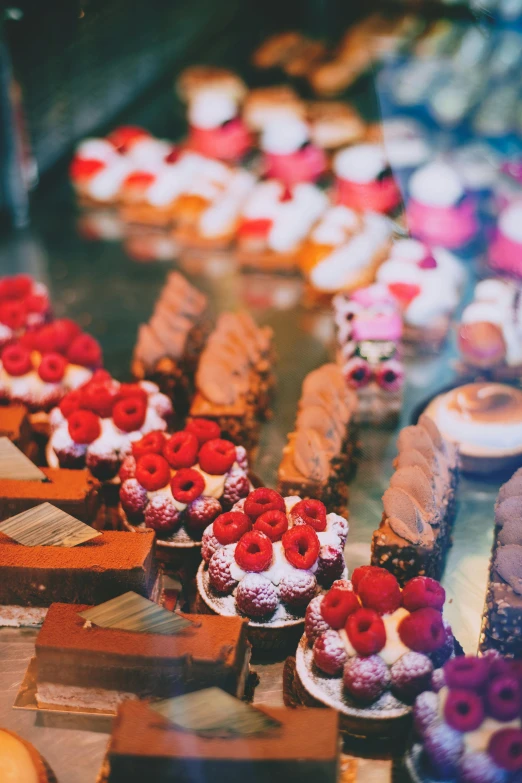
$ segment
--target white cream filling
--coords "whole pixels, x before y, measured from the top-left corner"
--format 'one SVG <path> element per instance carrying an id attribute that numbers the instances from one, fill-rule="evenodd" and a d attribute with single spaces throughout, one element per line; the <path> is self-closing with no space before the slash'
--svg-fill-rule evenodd
<path id="1" fill-rule="evenodd" d="M 301 146 L 309 140 L 309 130 L 307 124 L 295 116 L 287 115 L 279 120 L 275 118 L 265 126 L 262 135 L 260 144 L 262 150 L 268 153 L 278 155 L 287 155 L 296 152 Z"/>

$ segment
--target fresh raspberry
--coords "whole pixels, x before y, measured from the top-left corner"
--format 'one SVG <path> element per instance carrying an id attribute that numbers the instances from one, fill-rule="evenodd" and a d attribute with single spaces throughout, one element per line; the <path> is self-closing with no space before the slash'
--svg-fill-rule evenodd
<path id="1" fill-rule="evenodd" d="M 363 656 L 371 656 L 383 649 L 386 642 L 386 632 L 384 624 L 379 614 L 374 610 L 366 608 L 361 608 L 348 615 L 346 623 L 345 630 L 352 645 L 357 652 Z"/>
<path id="2" fill-rule="evenodd" d="M 231 468 L 235 461 L 235 446 L 229 441 L 220 438 L 207 441 L 202 446 L 199 452 L 199 464 L 204 472 L 214 475 L 221 475 L 227 472 Z"/>
<path id="3" fill-rule="evenodd" d="M 118 402 L 130 397 L 134 398 L 138 397 L 142 399 L 146 405 L 148 400 L 148 395 L 144 388 L 138 383 L 120 383 L 116 393 L 115 401 Z"/>
<path id="4" fill-rule="evenodd" d="M 413 651 L 417 652 L 432 653 L 443 645 L 445 641 L 445 631 L 440 612 L 431 608 L 420 609 L 406 616 L 401 622 L 398 628 L 399 637 L 403 643 Z"/>
<path id="5" fill-rule="evenodd" d="M 112 414 L 114 423 L 119 429 L 125 432 L 131 432 L 138 431 L 142 426 L 145 420 L 146 412 L 146 405 L 140 397 L 130 397 L 115 403 Z"/>
<path id="6" fill-rule="evenodd" d="M 145 511 L 145 522 L 146 526 L 155 530 L 158 535 L 167 535 L 173 532 L 180 524 L 180 515 L 176 508 L 166 495 L 160 494 L 151 499 Z"/>
<path id="7" fill-rule="evenodd" d="M 438 709 L 439 701 L 437 694 L 428 689 L 423 691 L 417 697 L 413 709 L 414 727 L 416 732 L 419 737 L 424 737 L 426 730 L 433 725 L 439 720 L 439 713 Z"/>
<path id="8" fill-rule="evenodd" d="M 321 532 L 325 530 L 327 525 L 326 514 L 326 508 L 321 501 L 312 499 L 306 499 L 298 502 L 290 511 L 290 516 L 294 525 L 309 525 L 317 532 Z"/>
<path id="9" fill-rule="evenodd" d="M 282 601 L 292 608 L 299 610 L 303 610 L 315 595 L 317 587 L 317 581 L 314 575 L 303 571 L 296 571 L 291 574 L 286 575 L 282 577 L 279 583 L 279 591 Z"/>
<path id="10" fill-rule="evenodd" d="M 210 585 L 218 592 L 226 594 L 231 593 L 237 584 L 237 581 L 231 576 L 231 567 L 234 562 L 234 557 L 233 552 L 229 549 L 224 547 L 218 549 L 211 557 L 208 568 Z"/>
<path id="11" fill-rule="evenodd" d="M 369 704 L 376 700 L 389 686 L 390 678 L 388 667 L 379 655 L 372 655 L 368 657 L 356 656 L 349 658 L 344 668 L 343 681 L 348 693 L 355 699 L 363 704 Z"/>
<path id="12" fill-rule="evenodd" d="M 24 301 L 6 301 L 0 302 L 0 323 L 4 324 L 13 331 L 16 331 L 23 328 L 26 324 L 28 312 Z"/>
<path id="13" fill-rule="evenodd" d="M 114 380 L 110 374 L 106 369 L 102 368 L 96 368 L 93 372 L 89 383 L 107 383 L 114 382 Z"/>
<path id="14" fill-rule="evenodd" d="M 2 361 L 5 371 L 10 375 L 16 377 L 24 375 L 31 371 L 32 365 L 30 353 L 26 348 L 19 344 L 13 344 L 5 347 L 2 353 Z"/>
<path id="15" fill-rule="evenodd" d="M 363 606 L 373 609 L 381 614 L 385 614 L 392 613 L 401 606 L 401 593 L 399 585 L 396 578 L 389 572 L 380 573 L 370 572 L 360 581 L 358 588 L 358 593 Z"/>
<path id="16" fill-rule="evenodd" d="M 43 356 L 38 367 L 38 374 L 43 381 L 47 383 L 58 383 L 63 379 L 66 368 L 66 361 L 63 356 L 57 353 L 51 353 Z"/>
<path id="17" fill-rule="evenodd" d="M 202 558 L 206 563 L 209 563 L 212 556 L 222 546 L 213 533 L 213 524 L 210 524 L 205 530 L 202 537 L 202 546 L 201 550 Z"/>
<path id="18" fill-rule="evenodd" d="M 197 471 L 190 468 L 182 468 L 175 473 L 170 482 L 170 486 L 173 497 L 179 502 L 187 505 L 191 503 L 204 493 L 205 485 L 205 481 L 202 475 Z M 162 457 L 163 461 L 166 458 Z"/>
<path id="19" fill-rule="evenodd" d="M 26 297 L 31 291 L 33 286 L 33 278 L 29 275 L 21 273 L 1 279 L 1 285 L 0 298 L 15 299 Z"/>
<path id="20" fill-rule="evenodd" d="M 218 439 L 221 437 L 221 431 L 219 425 L 214 421 L 202 418 L 196 418 L 188 421 L 185 426 L 185 431 L 190 432 L 195 435 L 200 446 L 209 440 Z"/>
<path id="21" fill-rule="evenodd" d="M 136 465 L 136 460 L 134 456 L 128 455 L 123 461 L 120 467 L 118 475 L 122 484 L 129 479 L 135 477 Z"/>
<path id="22" fill-rule="evenodd" d="M 470 751 L 464 753 L 459 763 L 459 780 L 462 783 L 505 783 L 505 779 L 506 775 L 504 770 L 497 766 L 486 752 L 474 751 Z"/>
<path id="23" fill-rule="evenodd" d="M 136 470 L 136 478 L 148 492 L 156 491 L 164 487 L 169 483 L 170 473 L 169 465 L 161 455 L 155 454 L 146 454 L 137 461 Z"/>
<path id="24" fill-rule="evenodd" d="M 58 319 L 52 323 L 43 326 L 30 336 L 32 347 L 42 353 L 55 352 L 65 355 L 70 345 L 75 338 L 81 334 L 81 329 L 76 323 L 69 319 Z"/>
<path id="25" fill-rule="evenodd" d="M 464 732 L 473 731 L 479 727 L 482 723 L 485 715 L 482 699 L 475 693 L 471 691 L 462 689 L 455 689 L 449 691 L 444 704 L 444 717 L 447 723 L 453 728 L 458 731 Z"/>
<path id="26" fill-rule="evenodd" d="M 106 163 L 100 160 L 75 157 L 71 162 L 69 169 L 69 174 L 72 181 L 79 181 L 88 180 L 106 167 Z"/>
<path id="27" fill-rule="evenodd" d="M 235 559 L 237 563 L 244 571 L 261 572 L 267 569 L 272 561 L 273 551 L 272 543 L 266 535 L 257 530 L 252 530 L 243 534 L 236 546 L 235 551 Z M 215 524 L 214 528 L 219 541 Z"/>
<path id="28" fill-rule="evenodd" d="M 442 611 L 445 601 L 445 591 L 438 581 L 428 577 L 420 576 L 408 581 L 403 588 L 402 593 L 402 606 L 411 612 L 421 608 L 433 608 Z"/>
<path id="29" fill-rule="evenodd" d="M 285 502 L 281 495 L 272 489 L 262 487 L 252 491 L 247 497 L 245 504 L 245 513 L 249 515 L 254 521 L 266 511 L 277 510 L 285 512 Z"/>
<path id="30" fill-rule="evenodd" d="M 317 560 L 320 548 L 319 540 L 317 534 L 313 528 L 307 525 L 300 525 L 292 528 L 283 534 L 282 541 L 286 558 L 295 568 L 306 570 L 310 569 Z"/>
<path id="31" fill-rule="evenodd" d="M 221 512 L 221 506 L 218 500 L 212 497 L 199 496 L 189 504 L 185 512 L 186 524 L 194 535 L 201 535 L 201 532 L 211 524 Z"/>
<path id="32" fill-rule="evenodd" d="M 242 512 L 230 511 L 218 516 L 213 525 L 214 534 L 218 541 L 223 545 L 235 543 L 239 541 L 244 534 L 251 530 L 251 522 L 248 516 Z"/>
<path id="33" fill-rule="evenodd" d="M 351 590 L 341 587 L 335 587 L 333 586 L 325 596 L 322 605 L 321 610 L 323 618 L 330 627 L 337 630 L 344 627 L 349 615 L 361 608 L 360 603 L 355 593 Z"/>
<path id="34" fill-rule="evenodd" d="M 509 772 L 517 772 L 522 770 L 522 730 L 515 728 L 507 728 L 496 732 L 491 736 L 488 747 L 488 751 L 495 764 Z"/>
<path id="35" fill-rule="evenodd" d="M 63 397 L 59 404 L 60 410 L 66 420 L 73 412 L 81 409 L 83 402 L 83 394 L 81 390 L 77 389 L 70 392 Z"/>
<path id="36" fill-rule="evenodd" d="M 75 443 L 84 444 L 90 444 L 100 436 L 101 432 L 101 426 L 99 418 L 95 414 L 90 411 L 82 410 L 76 410 L 68 417 L 68 432 Z"/>
<path id="37" fill-rule="evenodd" d="M 433 665 L 429 657 L 420 653 L 412 652 L 408 652 L 401 656 L 392 666 L 390 671 L 392 691 L 403 701 L 411 704 L 418 695 L 430 687 Z"/>
<path id="38" fill-rule="evenodd" d="M 246 449 L 242 446 L 236 446 L 236 461 L 239 467 L 247 473 L 249 469 L 248 457 Z"/>
<path id="39" fill-rule="evenodd" d="M 163 454 L 171 467 L 175 469 L 186 468 L 190 468 L 196 464 L 199 445 L 196 436 L 192 433 L 184 431 L 180 431 L 171 436 L 164 445 L 163 450 Z"/>
<path id="40" fill-rule="evenodd" d="M 444 668 L 445 679 L 448 687 L 453 688 L 479 690 L 486 681 L 488 677 L 489 669 L 489 664 L 487 658 L 479 658 L 472 656 L 459 656 L 447 662 Z"/>
<path id="41" fill-rule="evenodd" d="M 516 676 L 501 675 L 494 678 L 488 685 L 485 700 L 487 712 L 493 718 L 499 721 L 509 721 L 514 719 L 521 713 L 522 701 L 522 690 L 521 683 Z"/>
<path id="42" fill-rule="evenodd" d="M 67 358 L 71 363 L 91 368 L 98 367 L 102 362 L 102 354 L 100 345 L 91 335 L 85 334 L 81 334 L 74 338 L 67 351 Z"/>
<path id="43" fill-rule="evenodd" d="M 333 530 L 338 535 L 341 547 L 345 545 L 349 529 L 348 522 L 344 517 L 334 513 L 330 513 L 327 517 L 327 528 Z"/>
<path id="44" fill-rule="evenodd" d="M 222 498 L 221 499 L 225 508 L 230 508 L 242 498 L 246 498 L 249 492 L 250 484 L 247 474 L 241 468 L 232 467 L 225 480 Z"/>
<path id="45" fill-rule="evenodd" d="M 108 444 L 102 436 L 91 444 L 86 454 L 86 466 L 94 476 L 102 481 L 109 481 L 117 475 L 120 464 L 120 457 L 117 451 Z"/>
<path id="46" fill-rule="evenodd" d="M 165 442 L 165 437 L 162 431 L 150 431 L 139 440 L 132 442 L 132 452 L 135 458 L 138 459 L 145 454 L 150 453 L 162 454 Z"/>
<path id="47" fill-rule="evenodd" d="M 325 545 L 320 548 L 319 555 L 318 566 L 316 573 L 317 581 L 324 587 L 329 587 L 333 582 L 341 577 L 345 569 L 345 563 L 342 549 L 329 545 Z"/>
<path id="48" fill-rule="evenodd" d="M 123 482 L 120 488 L 120 501 L 125 512 L 131 521 L 136 518 L 141 520 L 148 502 L 148 497 L 146 489 L 140 484 L 136 478 L 130 478 Z"/>
<path id="49" fill-rule="evenodd" d="M 244 513 L 244 506 L 246 499 L 247 498 L 243 498 L 236 503 L 235 503 L 231 510 L 234 511 L 240 511 Z"/>
<path id="50" fill-rule="evenodd" d="M 350 580 L 348 579 L 338 579 L 332 584 L 332 588 L 341 588 L 354 592 L 353 590 L 353 586 Z"/>
<path id="51" fill-rule="evenodd" d="M 83 399 L 81 406 L 92 411 L 102 418 L 111 418 L 115 400 L 114 387 L 106 382 L 100 381 L 91 381 L 82 388 Z"/>
<path id="52" fill-rule="evenodd" d="M 445 635 L 445 639 L 443 645 L 433 652 L 429 654 L 429 656 L 435 668 L 441 667 L 455 654 L 455 641 L 451 626 L 447 621 L 443 619 L 443 623 Z"/>
<path id="53" fill-rule="evenodd" d="M 318 595 L 311 600 L 307 607 L 305 615 L 305 633 L 309 641 L 313 641 L 321 634 L 327 631 L 330 627 L 323 617 L 322 612 L 322 606 L 325 596 L 323 595 Z"/>
<path id="54" fill-rule="evenodd" d="M 278 596 L 275 587 L 269 580 L 257 573 L 248 573 L 239 583 L 236 593 L 236 602 L 239 610 L 249 617 L 256 618 L 266 618 L 273 614 L 279 603 Z"/>
<path id="55" fill-rule="evenodd" d="M 436 693 L 439 693 L 446 685 L 444 674 L 444 669 L 440 668 L 441 669 L 434 669 L 432 674 L 431 685 L 432 690 Z"/>
<path id="56" fill-rule="evenodd" d="M 254 524 L 254 529 L 259 530 L 267 535 L 273 542 L 281 540 L 282 536 L 288 530 L 288 520 L 286 515 L 283 511 L 275 510 L 271 510 L 265 512 L 258 517 Z"/>
<path id="57" fill-rule="evenodd" d="M 24 303 L 28 312 L 32 314 L 44 316 L 47 314 L 50 308 L 49 297 L 44 293 L 33 293 L 25 298 Z"/>
<path id="58" fill-rule="evenodd" d="M 363 579 L 369 574 L 384 573 L 388 573 L 385 569 L 380 567 L 369 565 L 361 566 L 354 569 L 351 576 L 351 580 L 354 590 L 358 593 L 359 586 Z"/>
<path id="59" fill-rule="evenodd" d="M 342 672 L 347 659 L 346 651 L 338 633 L 333 630 L 329 630 L 317 637 L 313 645 L 313 651 L 314 663 L 320 670 L 329 675 L 336 676 Z"/>
<path id="60" fill-rule="evenodd" d="M 456 777 L 458 763 L 462 754 L 463 746 L 463 738 L 461 733 L 442 722 L 437 722 L 426 730 L 424 738 L 423 748 L 437 777 L 445 780 L 452 779 Z"/>

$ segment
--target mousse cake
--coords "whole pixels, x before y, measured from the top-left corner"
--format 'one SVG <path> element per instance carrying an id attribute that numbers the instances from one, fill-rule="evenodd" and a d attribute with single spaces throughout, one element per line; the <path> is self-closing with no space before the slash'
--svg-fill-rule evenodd
<path id="1" fill-rule="evenodd" d="M 4 406 L 0 406 L 0 437 L 8 437 L 22 452 L 31 456 L 35 449 L 32 437 L 32 430 L 27 410 L 24 405 L 14 404 Z"/>

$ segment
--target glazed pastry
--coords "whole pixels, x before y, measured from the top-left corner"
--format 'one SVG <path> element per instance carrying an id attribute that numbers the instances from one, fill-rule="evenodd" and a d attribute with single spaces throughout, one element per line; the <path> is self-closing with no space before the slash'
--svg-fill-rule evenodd
<path id="1" fill-rule="evenodd" d="M 314 498 L 323 502 L 328 509 L 339 514 L 346 514 L 348 501 L 348 483 L 354 472 L 356 435 L 353 419 L 358 403 L 355 392 L 347 387 L 339 367 L 335 364 L 325 364 L 307 375 L 303 383 L 295 427 L 289 436 L 278 471 L 277 489 L 282 496 L 298 495 L 304 498 Z"/>
<path id="2" fill-rule="evenodd" d="M 33 745 L 26 741 L 16 734 L 6 729 L 0 728 L 0 766 L 3 783 L 56 783 L 56 779 L 53 773 Z"/>
<path id="3" fill-rule="evenodd" d="M 51 315 L 51 307 L 48 290 L 46 286 L 36 281 L 28 275 L 21 274 L 10 277 L 0 277 L 0 348 L 10 341 L 21 337 L 26 331 L 37 328 L 50 319 Z"/>
<path id="4" fill-rule="evenodd" d="M 238 102 L 242 101 L 247 93 L 246 85 L 240 77 L 232 71 L 220 67 L 205 65 L 194 65 L 184 69 L 177 78 L 175 84 L 176 90 L 182 101 L 189 103 L 198 92 L 214 88 L 225 94 L 229 95 L 232 99 Z"/>
<path id="5" fill-rule="evenodd" d="M 240 116 L 240 104 L 238 96 L 230 91 L 228 84 L 223 87 L 219 83 L 205 86 L 189 95 L 188 114 L 189 131 L 186 144 L 189 149 L 208 157 L 229 162 L 240 161 L 252 147 L 252 138 L 246 126 Z"/>
<path id="6" fill-rule="evenodd" d="M 409 426 L 401 430 L 397 443 L 398 455 L 394 463 L 396 470 L 383 497 L 384 510 L 380 526 L 372 536 L 372 563 L 392 572 L 401 584 L 416 576 L 428 576 L 439 579 L 443 571 L 447 554 L 451 544 L 452 531 L 456 509 L 456 491 L 458 480 L 459 457 L 451 443 L 444 440 L 431 419 L 424 414 L 417 425 Z"/>
<path id="7" fill-rule="evenodd" d="M 391 212 L 399 206 L 401 199 L 401 195 L 385 157 L 383 148 L 376 144 L 361 144 L 342 150 L 335 155 L 332 166 L 336 178 L 333 195 L 335 202 L 359 211 L 369 210 L 375 212 L 386 213 Z"/>
<path id="8" fill-rule="evenodd" d="M 308 125 L 297 117 L 282 117 L 274 119 L 264 127 L 260 141 L 260 147 L 263 154 L 263 171 L 266 177 L 280 180 L 284 185 L 291 186 L 299 183 L 316 181 L 325 172 L 327 165 L 326 157 L 322 149 L 312 142 L 310 138 L 311 129 Z"/>
<path id="9" fill-rule="evenodd" d="M 307 111 L 308 121 L 310 125 L 310 134 L 312 142 L 323 149 L 330 150 L 336 149 L 362 140 L 365 132 L 365 125 L 354 107 L 344 102 L 322 101 L 315 101 L 308 104 Z"/>
<path id="10" fill-rule="evenodd" d="M 278 85 L 280 86 L 262 87 L 250 90 L 243 103 L 243 118 L 250 129 L 257 133 L 261 132 L 264 128 L 273 122 L 280 122 L 285 119 L 296 117 L 304 121 L 306 113 L 306 104 L 289 85 Z"/>
<path id="11" fill-rule="evenodd" d="M 401 408 L 404 371 L 400 356 L 400 343 L 402 332 L 401 318 L 396 301 L 383 286 L 376 285 L 357 290 L 352 295 L 340 294 L 333 299 L 334 316 L 337 329 L 338 363 L 348 386 L 356 391 L 359 402 L 356 417 L 360 423 L 395 423 Z"/>
<path id="12" fill-rule="evenodd" d="M 504 274 L 517 278 L 522 278 L 522 207 L 519 203 L 515 202 L 504 209 L 499 216 L 495 235 L 489 248 L 488 257 L 489 266 L 497 273 Z"/>

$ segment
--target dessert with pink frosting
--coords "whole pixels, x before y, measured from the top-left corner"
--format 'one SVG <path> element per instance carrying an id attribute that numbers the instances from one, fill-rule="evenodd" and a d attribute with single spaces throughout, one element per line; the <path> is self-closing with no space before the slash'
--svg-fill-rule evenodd
<path id="1" fill-rule="evenodd" d="M 361 212 L 368 211 L 386 213 L 392 212 L 398 208 L 401 202 L 401 195 L 390 168 L 382 146 L 378 144 L 359 144 L 342 150 L 335 155 L 332 166 L 335 177 L 335 182 L 333 195 L 335 202 Z"/>
<path id="2" fill-rule="evenodd" d="M 451 542 L 452 531 L 456 509 L 456 492 L 458 483 L 459 457 L 453 445 L 443 437 L 429 416 L 421 415 L 418 424 L 406 427 L 401 430 L 397 441 L 398 455 L 394 463 L 395 471 L 383 496 L 383 513 L 379 528 L 374 532 L 372 540 L 372 564 L 390 570 L 401 584 L 415 576 L 441 577 Z"/>
<path id="3" fill-rule="evenodd" d="M 196 391 L 190 409 L 190 415 L 195 418 L 204 418 L 216 421 L 222 433 L 236 445 L 244 446 L 249 454 L 257 446 L 261 421 L 269 416 L 271 392 L 274 384 L 273 364 L 272 331 L 269 327 L 258 327 L 248 313 L 243 311 L 235 313 L 230 312 L 221 314 L 201 356 L 195 379 Z"/>
<path id="4" fill-rule="evenodd" d="M 470 243 L 476 236 L 478 229 L 475 206 L 466 192 L 458 175 L 451 166 L 441 161 L 434 161 L 417 170 L 410 179 L 408 184 L 409 196 L 406 211 L 408 229 L 413 236 L 433 246 L 439 245 L 451 249 L 461 249 Z"/>
<path id="5" fill-rule="evenodd" d="M 414 707 L 414 740 L 405 757 L 405 766 L 411 780 L 421 783 L 436 780 L 446 783 L 514 783 L 519 779 L 522 768 L 522 728 L 520 715 L 522 682 L 519 663 L 507 661 L 494 653 L 477 658 L 471 656 L 457 657 L 446 662 L 442 670 L 432 675 L 432 681 L 417 698 Z"/>
<path id="6" fill-rule="evenodd" d="M 489 248 L 488 257 L 489 266 L 496 272 L 517 278 L 522 278 L 522 202 L 518 201 L 507 206 L 499 215 L 496 232 Z"/>
<path id="7" fill-rule="evenodd" d="M 303 383 L 294 430 L 289 434 L 279 467 L 277 489 L 284 496 L 297 495 L 322 501 L 328 509 L 339 514 L 346 514 L 348 502 L 348 482 L 353 476 L 355 465 L 356 431 L 353 420 L 358 403 L 356 392 L 348 388 L 338 364 L 324 364 L 308 374 Z"/>
<path id="8" fill-rule="evenodd" d="M 203 602 L 216 613 L 227 616 L 239 615 L 249 617 L 250 641 L 258 648 L 283 646 L 301 632 L 306 608 L 312 599 L 336 580 L 347 576 L 343 553 L 349 525 L 342 516 L 332 513 L 319 501 L 295 496 L 284 498 L 273 489 L 259 488 L 233 506 L 231 511 L 216 518 L 203 534 L 202 552 L 203 560 L 197 575 L 198 591 Z"/>
<path id="9" fill-rule="evenodd" d="M 405 739 L 411 721 L 412 705 L 416 697 L 430 687 L 432 678 L 455 653 L 455 641 L 451 628 L 442 615 L 446 597 L 444 588 L 432 578 L 420 576 L 407 581 L 401 589 L 395 576 L 382 568 L 371 566 L 360 566 L 354 570 L 350 580 L 337 580 L 325 595 L 318 596 L 311 601 L 306 611 L 305 634 L 301 640 L 296 655 L 296 673 L 303 691 L 303 702 L 309 706 L 328 706 L 339 710 L 342 732 L 360 737 Z"/>
<path id="10" fill-rule="evenodd" d="M 377 281 L 387 287 L 389 292 L 398 300 L 403 319 L 403 342 L 412 344 L 438 351 L 446 338 L 452 316 L 459 303 L 465 275 L 463 267 L 457 258 L 444 248 L 431 248 L 416 239 L 399 239 L 393 245 L 389 257 L 377 270 Z"/>
<path id="11" fill-rule="evenodd" d="M 274 118 L 263 130 L 260 141 L 260 146 L 263 156 L 263 171 L 266 177 L 277 179 L 288 186 L 306 182 L 315 182 L 326 171 L 327 161 L 324 151 L 310 140 L 310 128 L 307 123 L 295 116 L 289 116 L 278 119 Z"/>
<path id="12" fill-rule="evenodd" d="M 48 289 L 44 284 L 38 282 L 28 275 L 20 274 L 9 277 L 0 277 L 0 348 L 11 341 L 21 337 L 26 331 L 40 327 L 51 317 L 51 306 Z"/>
<path id="13" fill-rule="evenodd" d="M 216 83 L 202 86 L 188 93 L 188 120 L 189 128 L 186 147 L 207 157 L 230 162 L 239 162 L 252 148 L 253 139 L 247 126 L 240 115 L 240 97 L 235 90 L 231 90 L 228 85 Z"/>
<path id="14" fill-rule="evenodd" d="M 356 418 L 360 423 L 395 423 L 401 408 L 404 371 L 400 355 L 400 344 L 402 333 L 402 321 L 396 300 L 383 285 L 376 284 L 367 288 L 360 289 L 349 295 L 340 293 L 333 299 L 334 315 L 337 332 L 337 358 L 347 386 L 356 391 L 359 403 Z"/>
<path id="15" fill-rule="evenodd" d="M 160 393 L 156 385 L 147 381 L 131 384 L 120 383 L 112 378 L 105 370 L 98 370 L 91 379 L 63 397 L 59 405 L 51 411 L 50 418 L 51 434 L 47 448 L 47 459 L 50 466 L 74 469 L 87 467 L 96 478 L 105 481 L 113 480 L 117 475 L 124 458 L 132 452 L 132 444 L 150 432 L 166 430 L 173 411 L 169 398 Z"/>

